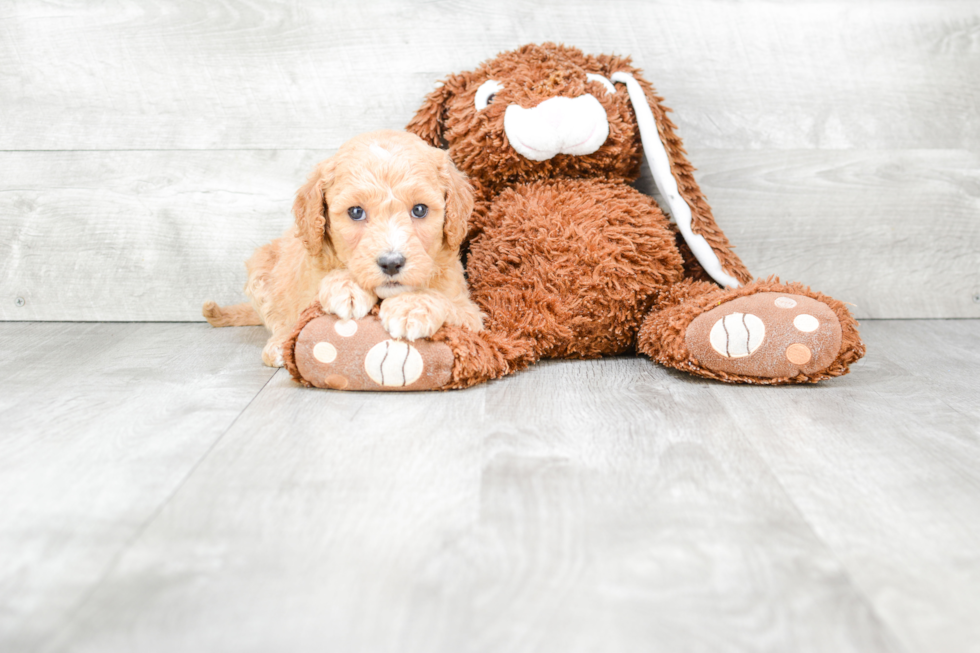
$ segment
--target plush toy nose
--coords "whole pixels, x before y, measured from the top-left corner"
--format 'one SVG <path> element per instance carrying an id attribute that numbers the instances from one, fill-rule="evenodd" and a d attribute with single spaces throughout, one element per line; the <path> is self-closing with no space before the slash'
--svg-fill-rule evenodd
<path id="1" fill-rule="evenodd" d="M 406 261 L 405 257 L 401 253 L 393 252 L 389 252 L 379 256 L 375 263 L 389 276 L 396 276 L 402 269 Z"/>
<path id="2" fill-rule="evenodd" d="M 523 156 L 534 161 L 544 161 L 560 153 L 580 156 L 590 154 L 598 150 L 608 137 L 609 127 L 605 110 L 593 95 L 585 94 L 575 98 L 553 97 L 528 110 L 513 103 L 507 107 L 504 118 L 504 129 L 512 147 Z"/>

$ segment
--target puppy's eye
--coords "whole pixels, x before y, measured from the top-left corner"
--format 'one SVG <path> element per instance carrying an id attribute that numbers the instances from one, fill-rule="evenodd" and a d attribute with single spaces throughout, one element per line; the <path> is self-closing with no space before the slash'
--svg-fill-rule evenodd
<path id="1" fill-rule="evenodd" d="M 475 98 L 475 106 L 478 111 L 483 109 L 492 102 L 497 92 L 501 91 L 503 86 L 495 80 L 488 80 L 481 85 L 478 89 Z"/>
<path id="2" fill-rule="evenodd" d="M 412 209 L 411 214 L 412 212 L 413 217 L 420 219 L 426 217 L 428 211 L 428 207 L 423 204 L 416 204 Z"/>
<path id="3" fill-rule="evenodd" d="M 352 207 L 348 209 L 348 215 L 351 219 L 355 221 L 359 221 L 364 220 L 366 216 L 366 212 L 360 207 Z"/>

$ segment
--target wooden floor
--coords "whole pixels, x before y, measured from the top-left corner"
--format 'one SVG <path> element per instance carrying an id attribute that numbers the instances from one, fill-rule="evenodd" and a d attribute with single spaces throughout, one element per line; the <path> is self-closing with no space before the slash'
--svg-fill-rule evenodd
<path id="1" fill-rule="evenodd" d="M 457 393 L 349 394 L 300 388 L 283 372 L 260 366 L 261 328 L 211 330 L 203 324 L 0 323 L 0 651 L 376 651 L 407 652 L 860 651 L 951 652 L 980 650 L 980 320 L 867 321 L 862 328 L 870 353 L 849 376 L 816 386 L 779 388 L 728 386 L 665 370 L 642 358 L 546 363 L 511 378 Z"/>
<path id="2" fill-rule="evenodd" d="M 975 0 L 867 1 L 430 0 L 85 0 L 0 3 L 0 321 L 0 415 L 0 653 L 117 652 L 626 653 L 829 652 L 980 653 L 980 4 Z M 403 395 L 343 394 L 298 388 L 285 373 L 260 366 L 261 328 L 212 330 L 199 321 L 202 301 L 243 302 L 244 259 L 288 226 L 293 195 L 315 165 L 358 132 L 405 126 L 438 81 L 524 43 L 563 42 L 593 54 L 628 54 L 665 99 L 719 223 L 753 274 L 800 281 L 851 305 L 862 326 L 870 354 L 847 377 L 812 387 L 734 387 L 687 377 L 640 359 L 545 363 L 512 378 L 460 392 Z"/>

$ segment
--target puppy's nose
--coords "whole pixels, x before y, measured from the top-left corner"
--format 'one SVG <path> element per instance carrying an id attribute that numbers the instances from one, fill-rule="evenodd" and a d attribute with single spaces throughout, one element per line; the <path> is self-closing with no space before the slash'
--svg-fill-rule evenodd
<path id="1" fill-rule="evenodd" d="M 379 267 L 389 276 L 394 276 L 398 274 L 404 266 L 406 259 L 401 253 L 394 252 L 391 252 L 380 255 L 376 261 Z"/>

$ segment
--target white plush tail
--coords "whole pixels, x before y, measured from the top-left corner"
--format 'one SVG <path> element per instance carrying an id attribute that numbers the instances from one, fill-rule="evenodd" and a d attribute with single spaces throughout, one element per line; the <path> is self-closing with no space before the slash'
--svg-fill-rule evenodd
<path id="1" fill-rule="evenodd" d="M 680 194 L 665 147 L 660 138 L 655 119 L 640 85 L 628 72 L 616 72 L 611 77 L 612 82 L 625 83 L 638 123 L 645 156 L 651 169 L 656 186 L 668 205 L 668 209 L 680 232 L 698 261 L 714 280 L 727 287 L 740 287 L 738 280 L 725 272 L 717 255 L 703 236 L 692 233 L 692 215 L 690 207 Z"/>

